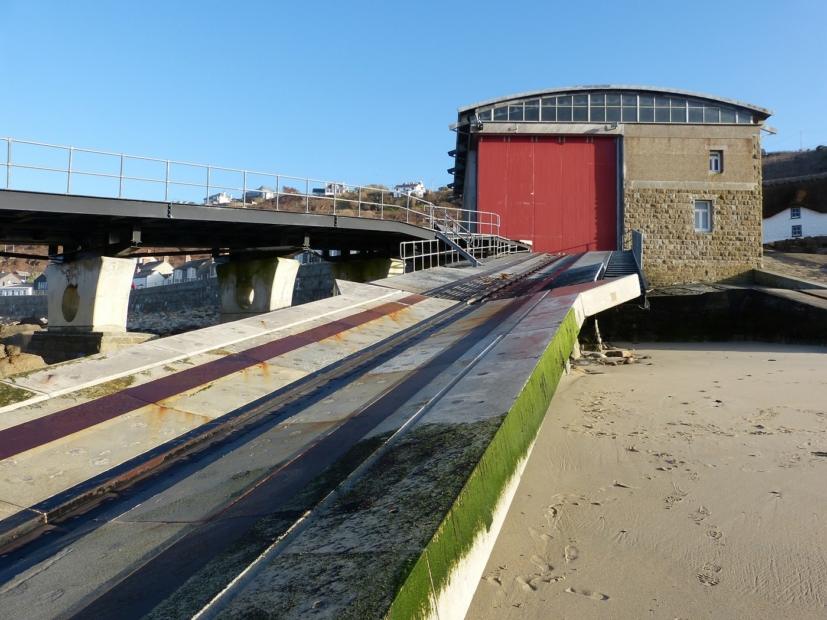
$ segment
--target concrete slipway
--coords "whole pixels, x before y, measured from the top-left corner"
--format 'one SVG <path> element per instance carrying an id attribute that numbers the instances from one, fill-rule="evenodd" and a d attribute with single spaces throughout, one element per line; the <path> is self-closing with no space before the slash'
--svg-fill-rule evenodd
<path id="1" fill-rule="evenodd" d="M 0 530 L 6 541 L 51 531 L 0 559 L 0 605 L 6 618 L 194 617 L 462 618 L 501 524 L 545 412 L 584 317 L 641 295 L 636 275 L 548 289 L 561 265 L 535 256 L 499 262 L 481 278 L 470 271 L 443 270 L 400 278 L 398 291 L 390 278 L 379 286 L 343 284 L 341 296 L 54 367 L 3 383 L 6 403 L 0 413 Z M 524 295 L 471 306 L 422 294 L 425 280 L 429 290 L 497 288 L 522 277 Z M 182 457 L 159 478 L 154 468 L 172 457 Z M 91 508 L 76 509 L 93 497 L 113 500 Z M 211 436 L 217 448 L 192 451 L 208 444 Z"/>

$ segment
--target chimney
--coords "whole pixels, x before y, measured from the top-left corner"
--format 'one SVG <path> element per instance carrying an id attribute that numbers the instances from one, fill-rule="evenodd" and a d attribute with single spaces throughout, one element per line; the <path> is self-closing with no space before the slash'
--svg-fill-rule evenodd
<path id="1" fill-rule="evenodd" d="M 192 259 L 191 255 L 186 255 L 185 258 L 185 262 L 190 262 Z"/>

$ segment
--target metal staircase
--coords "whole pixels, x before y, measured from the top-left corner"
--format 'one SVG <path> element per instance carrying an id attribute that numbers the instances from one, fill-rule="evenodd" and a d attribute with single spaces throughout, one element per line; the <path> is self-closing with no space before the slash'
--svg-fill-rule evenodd
<path id="1" fill-rule="evenodd" d="M 613 251 L 607 263 L 603 278 L 618 278 L 634 274 L 638 276 L 642 291 L 648 290 L 648 284 L 644 275 L 632 250 L 624 251 Z"/>

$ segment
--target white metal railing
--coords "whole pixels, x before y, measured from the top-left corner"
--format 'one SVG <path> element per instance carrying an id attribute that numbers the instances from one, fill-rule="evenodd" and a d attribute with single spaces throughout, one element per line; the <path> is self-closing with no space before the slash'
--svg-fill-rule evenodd
<path id="1" fill-rule="evenodd" d="M 451 247 L 447 247 L 438 240 L 414 240 L 400 242 L 400 257 L 408 266 L 408 271 L 417 271 L 443 265 L 448 265 L 463 259 L 460 253 Z M 499 236 L 474 236 L 469 245 L 462 244 L 465 251 L 476 258 L 481 258 L 485 256 L 499 256 L 527 252 L 529 251 L 526 246 Z"/>
<path id="2" fill-rule="evenodd" d="M 0 137 L 0 150 L 5 151 L 5 160 L 0 159 L 0 171 L 5 170 L 5 186 L 0 188 L 43 192 L 44 180 L 33 173 L 49 173 L 51 193 L 196 204 L 233 208 L 237 207 L 401 221 L 430 229 L 438 229 L 451 236 L 466 239 L 481 236 L 499 236 L 500 220 L 499 214 L 439 206 L 412 195 L 399 197 L 392 191 L 383 187 L 355 186 L 315 179 L 85 149 Z M 89 163 L 99 166 L 98 170 L 90 169 Z M 238 199 L 228 192 L 240 192 Z M 189 200 L 174 199 L 177 194 Z M 25 177 L 17 183 L 21 171 Z M 146 171 L 154 166 L 155 174 Z M 265 186 L 275 182 L 275 188 Z"/>

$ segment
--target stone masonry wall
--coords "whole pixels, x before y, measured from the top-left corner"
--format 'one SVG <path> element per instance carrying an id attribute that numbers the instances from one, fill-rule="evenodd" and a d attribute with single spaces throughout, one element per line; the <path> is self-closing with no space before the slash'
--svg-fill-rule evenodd
<path id="1" fill-rule="evenodd" d="M 750 270 L 762 266 L 762 205 L 760 185 L 754 190 L 713 190 L 625 189 L 624 247 L 631 248 L 631 229 L 639 230 L 644 236 L 643 269 L 650 284 L 654 287 L 694 282 L 747 281 Z M 694 228 L 694 200 L 710 200 L 712 204 L 712 232 L 696 232 Z"/>
<path id="2" fill-rule="evenodd" d="M 624 136 L 624 247 L 631 248 L 631 230 L 636 229 L 644 234 L 643 268 L 650 285 L 655 287 L 696 282 L 748 281 L 750 270 L 762 266 L 762 205 L 760 128 L 755 125 L 700 125 L 628 124 Z M 694 225 L 694 203 L 697 199 L 712 201 L 711 232 L 696 232 Z M 720 151 L 723 157 L 723 171 L 718 173 L 709 170 L 710 151 Z"/>
<path id="3" fill-rule="evenodd" d="M 32 296 L 18 296 L 0 297 L 0 316 L 4 319 L 18 320 L 23 318 L 32 317 L 47 317 L 47 295 L 34 295 Z"/>

